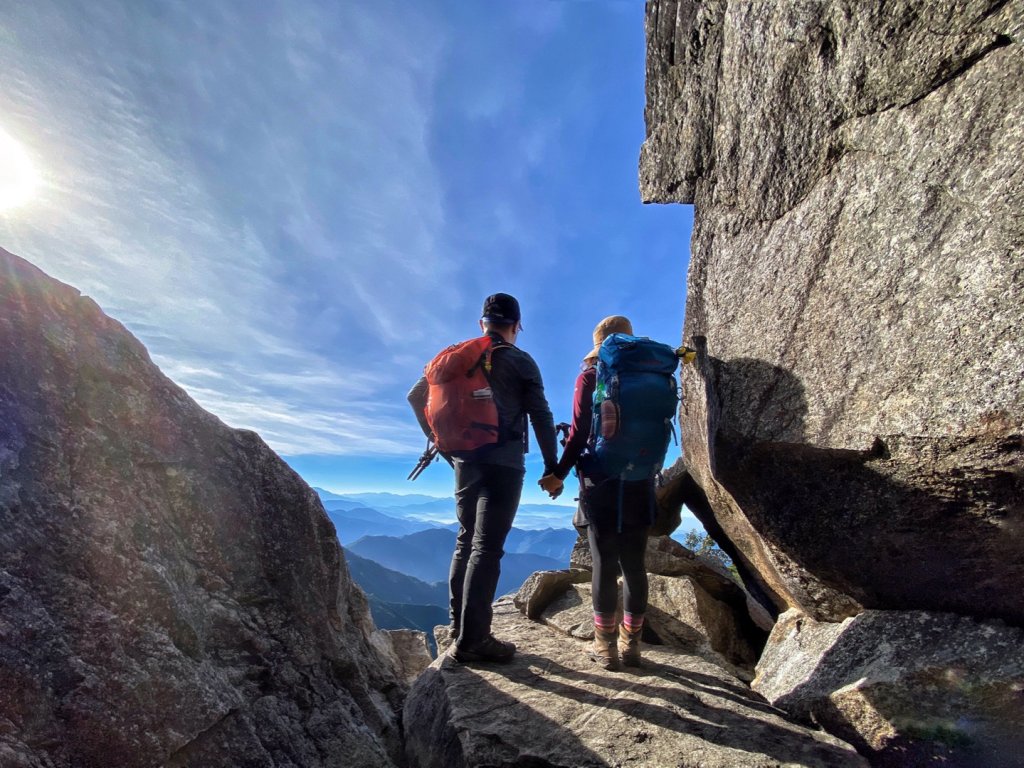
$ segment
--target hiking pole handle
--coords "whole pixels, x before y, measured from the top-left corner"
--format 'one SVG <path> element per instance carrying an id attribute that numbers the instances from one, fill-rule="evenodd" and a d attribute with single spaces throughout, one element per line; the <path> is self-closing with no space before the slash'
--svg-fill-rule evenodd
<path id="1" fill-rule="evenodd" d="M 412 481 L 418 478 L 421 473 L 430 465 L 437 455 L 437 449 L 435 445 L 429 445 L 428 447 L 420 457 L 417 463 L 406 479 Z"/>

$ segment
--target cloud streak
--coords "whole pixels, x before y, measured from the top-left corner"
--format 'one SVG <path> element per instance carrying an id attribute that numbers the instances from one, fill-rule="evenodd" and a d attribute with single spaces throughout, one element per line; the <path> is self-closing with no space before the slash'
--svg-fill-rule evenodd
<path id="1" fill-rule="evenodd" d="M 28 209 L 0 218 L 5 245 L 93 297 L 141 338 L 163 369 L 205 406 L 233 425 L 256 429 L 281 453 L 407 453 L 408 414 L 395 426 L 394 390 L 396 357 L 414 357 L 424 337 L 440 335 L 449 323 L 445 311 L 420 306 L 426 290 L 441 308 L 453 303 L 455 266 L 439 246 L 445 221 L 438 174 L 427 147 L 431 88 L 444 37 L 428 17 L 390 5 L 264 4 L 254 17 L 251 4 L 164 4 L 142 8 L 95 4 L 73 11 L 46 1 L 18 6 L 6 21 L 11 64 L 0 76 L 9 107 L 3 124 L 29 147 L 44 175 L 45 190 Z"/>
<path id="2" fill-rule="evenodd" d="M 564 419 L 581 352 L 598 317 L 615 312 L 631 315 L 638 329 L 671 340 L 681 327 L 687 231 L 666 212 L 641 211 L 636 192 L 636 153 L 642 139 L 643 5 L 634 0 L 591 2 L 519 0 L 513 3 L 377 0 L 246 0 L 73 3 L 37 0 L 8 4 L 0 21 L 2 127 L 26 147 L 44 178 L 35 201 L 0 217 L 0 244 L 90 295 L 141 339 L 164 371 L 228 424 L 258 430 L 276 450 L 327 473 L 345 465 L 360 478 L 404 477 L 405 458 L 418 454 L 422 438 L 403 396 L 433 352 L 473 332 L 482 297 L 499 289 L 519 296 L 528 328 L 520 343 L 539 362 L 556 416 Z M 538 469 L 536 450 L 528 458 L 529 472 Z"/>

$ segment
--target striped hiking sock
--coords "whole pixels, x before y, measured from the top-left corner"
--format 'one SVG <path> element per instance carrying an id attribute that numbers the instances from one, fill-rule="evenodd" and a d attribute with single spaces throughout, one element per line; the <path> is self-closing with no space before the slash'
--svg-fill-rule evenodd
<path id="1" fill-rule="evenodd" d="M 644 613 L 635 614 L 624 611 L 623 620 L 623 625 L 626 630 L 631 633 L 638 631 L 642 628 L 644 621 Z"/>
<path id="2" fill-rule="evenodd" d="M 614 613 L 601 613 L 594 611 L 594 621 L 595 629 L 606 633 L 615 631 L 617 623 L 616 618 Z"/>

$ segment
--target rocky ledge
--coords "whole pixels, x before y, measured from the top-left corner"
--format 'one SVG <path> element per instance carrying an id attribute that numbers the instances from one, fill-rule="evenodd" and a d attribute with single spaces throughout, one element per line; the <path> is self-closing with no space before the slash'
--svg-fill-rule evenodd
<path id="1" fill-rule="evenodd" d="M 1023 766 L 1024 758 L 1024 631 L 996 621 L 982 622 L 948 613 L 868 611 L 839 623 L 822 623 L 792 610 L 781 617 L 758 664 L 753 687 L 775 705 L 806 722 L 814 722 L 855 745 L 876 766 Z"/>
<path id="2" fill-rule="evenodd" d="M 461 665 L 446 655 L 440 656 L 418 679 L 409 694 L 404 711 L 407 757 L 411 768 L 459 768 L 471 766 L 551 768 L 626 765 L 677 766 L 684 768 L 798 766 L 863 766 L 867 763 L 847 744 L 820 731 L 793 722 L 738 679 L 699 656 L 665 646 L 644 645 L 644 666 L 638 670 L 606 671 L 594 665 L 585 654 L 587 644 L 522 615 L 509 597 L 496 603 L 494 633 L 517 644 L 519 651 L 512 663 Z"/>

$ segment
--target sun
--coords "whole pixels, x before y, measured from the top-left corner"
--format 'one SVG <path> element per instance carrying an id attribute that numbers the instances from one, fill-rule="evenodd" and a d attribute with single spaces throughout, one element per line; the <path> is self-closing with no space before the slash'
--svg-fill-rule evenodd
<path id="1" fill-rule="evenodd" d="M 0 128 L 0 213 L 30 201 L 34 195 L 39 183 L 39 178 L 28 155 L 20 144 Z"/>

